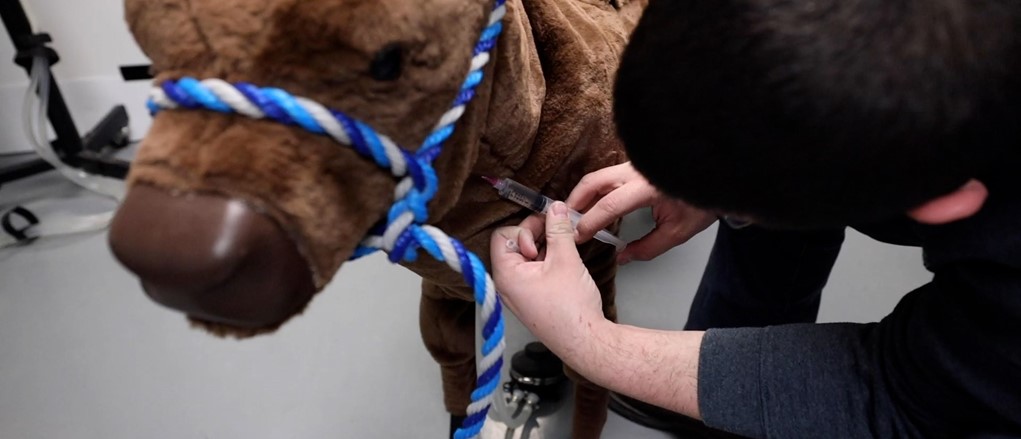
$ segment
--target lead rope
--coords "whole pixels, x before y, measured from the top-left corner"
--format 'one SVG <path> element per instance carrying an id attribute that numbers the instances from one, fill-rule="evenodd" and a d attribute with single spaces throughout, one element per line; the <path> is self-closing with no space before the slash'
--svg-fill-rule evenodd
<path id="1" fill-rule="evenodd" d="M 478 437 L 486 418 L 501 376 L 505 346 L 502 306 L 491 278 L 480 259 L 456 240 L 437 228 L 425 224 L 428 218 L 427 204 L 438 191 L 438 179 L 432 164 L 441 152 L 444 143 L 450 136 L 483 79 L 482 69 L 487 65 L 502 29 L 502 20 L 506 13 L 505 0 L 496 0 L 487 25 L 474 49 L 470 70 L 451 108 L 443 115 L 435 128 L 415 153 L 399 147 L 389 138 L 376 132 L 369 126 L 336 110 L 329 109 L 309 99 L 294 96 L 279 88 L 263 88 L 247 83 L 231 83 L 218 79 L 197 80 L 189 77 L 164 82 L 151 91 L 148 107 L 154 115 L 164 109 L 202 109 L 241 115 L 257 119 L 268 119 L 332 138 L 342 144 L 350 146 L 400 179 L 394 194 L 395 202 L 389 211 L 385 222 L 375 227 L 363 241 L 351 259 L 356 259 L 379 250 L 386 252 L 391 262 L 415 261 L 420 248 L 461 275 L 474 291 L 474 297 L 484 323 L 476 389 L 472 393 L 466 419 L 454 435 L 455 439 L 469 439 Z"/>

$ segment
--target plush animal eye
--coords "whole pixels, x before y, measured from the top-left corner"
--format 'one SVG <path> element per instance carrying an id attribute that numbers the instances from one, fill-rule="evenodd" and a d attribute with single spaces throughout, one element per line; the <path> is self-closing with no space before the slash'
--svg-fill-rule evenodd
<path id="1" fill-rule="evenodd" d="M 402 46 L 396 43 L 391 43 L 377 52 L 374 56 L 370 66 L 370 73 L 373 78 L 380 81 L 394 81 L 401 76 L 404 54 L 404 50 Z"/>

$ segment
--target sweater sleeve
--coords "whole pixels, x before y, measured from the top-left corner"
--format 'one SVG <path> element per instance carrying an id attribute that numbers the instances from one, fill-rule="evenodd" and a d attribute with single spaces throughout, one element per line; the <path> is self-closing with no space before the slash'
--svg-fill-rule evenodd
<path id="1" fill-rule="evenodd" d="M 834 324 L 820 325 L 798 324 L 761 328 L 713 329 L 706 332 L 700 354 L 698 395 L 701 413 L 706 425 L 752 438 L 833 437 L 854 438 L 913 436 L 906 425 L 899 425 L 881 381 L 870 372 L 868 344 L 876 325 Z M 874 412 L 890 415 L 888 419 L 875 419 Z M 875 430 L 877 423 L 883 431 Z"/>
<path id="2" fill-rule="evenodd" d="M 769 438 L 824 437 L 857 438 L 880 437 L 996 437 L 1003 434 L 1021 434 L 1021 328 L 1021 275 L 1011 267 L 992 264 L 964 265 L 939 272 L 933 282 L 905 296 L 892 313 L 877 324 L 790 325 L 751 329 L 719 329 L 707 331 L 700 353 L 698 394 L 703 418 L 707 425 L 746 436 Z"/>

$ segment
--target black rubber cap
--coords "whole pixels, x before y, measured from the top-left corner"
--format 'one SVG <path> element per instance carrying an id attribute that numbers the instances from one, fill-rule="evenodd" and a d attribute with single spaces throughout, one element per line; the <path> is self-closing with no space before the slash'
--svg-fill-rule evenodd
<path id="1" fill-rule="evenodd" d="M 514 354 L 511 363 L 511 369 L 520 376 L 537 380 L 543 380 L 562 377 L 564 376 L 562 361 L 547 348 L 542 344 L 538 342 L 533 342 L 526 345 L 525 349 Z"/>

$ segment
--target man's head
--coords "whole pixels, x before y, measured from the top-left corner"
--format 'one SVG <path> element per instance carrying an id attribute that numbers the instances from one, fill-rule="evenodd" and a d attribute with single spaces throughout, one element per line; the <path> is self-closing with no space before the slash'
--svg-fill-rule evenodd
<path id="1" fill-rule="evenodd" d="M 978 179 L 992 187 L 1021 185 L 1007 170 L 1021 157 L 1021 3 L 1005 1 L 931 0 L 878 1 L 862 0 L 652 0 L 624 56 L 615 93 L 619 130 L 636 168 L 660 189 L 693 204 L 779 226 L 814 227 L 873 221 L 919 208 Z"/>

